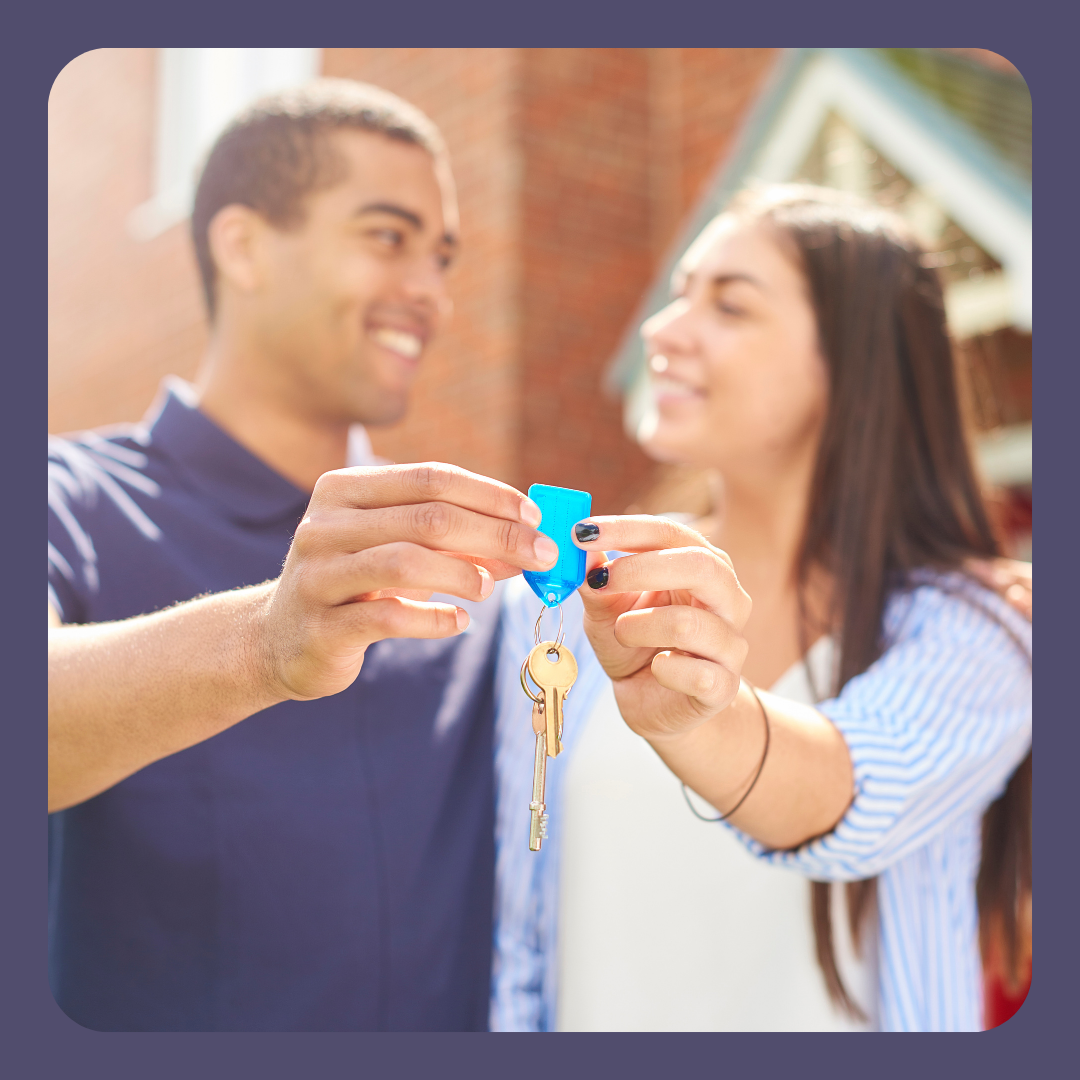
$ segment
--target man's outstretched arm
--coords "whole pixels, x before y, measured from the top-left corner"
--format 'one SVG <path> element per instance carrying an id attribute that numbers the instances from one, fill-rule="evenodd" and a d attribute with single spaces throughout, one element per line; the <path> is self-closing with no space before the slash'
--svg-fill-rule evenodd
<path id="1" fill-rule="evenodd" d="M 468 614 L 453 605 L 425 602 L 434 591 L 476 601 L 490 596 L 494 580 L 523 569 L 545 569 L 557 559 L 555 544 L 535 531 L 540 512 L 530 500 L 509 486 L 450 466 L 430 464 L 347 469 L 325 474 L 318 482 L 278 579 L 268 583 L 189 601 L 166 610 L 114 623 L 61 627 L 50 608 L 49 677 L 49 811 L 60 810 L 88 799 L 154 761 L 195 744 L 280 701 L 312 699 L 339 692 L 356 680 L 368 645 L 389 637 L 440 638 L 459 633 L 468 625 Z"/>
<path id="2" fill-rule="evenodd" d="M 49 657 L 49 813 L 91 798 L 147 764 L 211 737 L 257 711 L 285 699 L 274 687 L 265 659 L 260 657 L 260 620 L 273 586 L 264 585 L 187 602 L 161 612 L 117 622 L 64 627 L 50 606 Z"/>

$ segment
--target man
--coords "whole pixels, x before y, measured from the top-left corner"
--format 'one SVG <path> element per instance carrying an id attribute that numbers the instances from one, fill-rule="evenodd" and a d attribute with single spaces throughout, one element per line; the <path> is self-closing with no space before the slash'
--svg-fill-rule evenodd
<path id="1" fill-rule="evenodd" d="M 445 151 L 432 122 L 400 99 L 363 84 L 323 79 L 302 90 L 263 101 L 235 121 L 212 149 L 198 187 L 191 227 L 211 320 L 210 343 L 195 386 L 169 380 L 143 425 L 50 442 L 50 970 L 56 1001 L 78 1023 L 100 1030 L 465 1030 L 486 1028 L 491 947 L 493 835 L 491 660 L 497 605 L 481 605 L 500 577 L 552 565 L 558 551 L 536 531 L 538 508 L 513 488 L 446 466 L 344 468 L 349 425 L 399 420 L 425 348 L 449 312 L 445 278 L 457 241 L 457 213 Z"/>

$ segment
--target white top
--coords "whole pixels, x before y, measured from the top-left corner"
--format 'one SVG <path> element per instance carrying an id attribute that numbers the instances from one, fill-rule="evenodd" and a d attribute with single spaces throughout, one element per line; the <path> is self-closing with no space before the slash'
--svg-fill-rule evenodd
<path id="1" fill-rule="evenodd" d="M 583 726 L 565 772 L 558 824 L 562 849 L 559 898 L 557 1027 L 561 1030 L 721 1031 L 726 1030 L 855 1030 L 865 1026 L 848 1019 L 831 1003 L 815 956 L 808 880 L 753 857 L 729 828 L 697 819 L 687 806 L 680 784 L 647 743 L 628 729 L 619 714 L 610 682 L 605 682 Z M 833 918 L 844 980 L 864 1005 L 873 1003 L 873 966 L 854 959 L 845 917 Z M 772 688 L 773 692 L 807 704 L 815 701 L 803 662 L 797 663 Z M 823 637 L 807 654 L 816 685 L 824 690 L 832 684 L 833 641 Z M 700 814 L 715 818 L 715 809 L 691 795 Z M 842 910 L 842 890 L 834 889 L 833 906 Z"/>
<path id="2" fill-rule="evenodd" d="M 883 655 L 833 697 L 816 705 L 844 737 L 854 769 L 855 797 L 833 831 L 794 850 L 771 851 L 727 824 L 695 824 L 732 835 L 761 862 L 810 880 L 842 882 L 877 876 L 876 984 L 872 998 L 878 1027 L 884 1030 L 978 1030 L 982 1023 L 982 985 L 975 892 L 982 816 L 1031 747 L 1031 625 L 1003 600 L 959 573 L 915 570 L 890 594 L 881 623 Z M 712 917 L 745 886 L 743 870 L 713 880 L 709 903 L 702 904 L 693 876 L 665 895 L 654 879 L 699 872 L 667 857 L 687 822 L 672 818 L 675 833 L 659 829 L 655 805 L 631 764 L 585 775 L 585 811 L 569 822 L 563 808 L 563 786 L 606 680 L 583 634 L 581 601 L 577 593 L 566 602 L 566 641 L 578 658 L 579 675 L 566 709 L 565 754 L 549 763 L 547 793 L 550 838 L 538 854 L 527 849 L 533 749 L 529 702 L 518 685 L 518 667 L 532 644 L 537 602 L 519 578 L 507 583 L 496 671 L 496 914 L 490 1015 L 492 1030 L 552 1030 L 559 1020 L 558 951 L 561 917 L 575 919 L 602 883 L 588 877 L 597 861 L 606 862 L 623 886 L 605 889 L 603 906 L 563 949 L 567 979 L 590 991 L 576 1000 L 623 993 L 627 978 L 646 967 L 638 988 L 654 996 L 679 994 L 686 957 L 670 979 L 650 966 L 644 941 L 675 932 L 667 925 L 681 915 L 698 926 L 678 944 L 716 956 L 739 945 L 735 927 Z M 676 905 L 666 921 L 655 918 L 655 906 L 622 921 L 582 976 L 573 969 L 624 904 L 636 904 L 643 889 Z M 731 963 L 696 982 L 682 1010 L 721 984 L 746 988 L 763 969 L 760 951 L 748 971 Z M 581 883 L 560 894 L 561 844 L 573 841 L 575 829 L 592 830 L 595 840 L 565 867 Z M 776 923 L 756 918 L 762 905 L 746 904 L 744 930 L 757 943 L 781 932 Z M 606 782 L 625 785 L 620 814 L 595 811 L 594 792 Z M 618 979 L 601 979 L 594 967 L 624 950 L 634 957 Z M 796 976 L 784 966 L 771 975 L 775 1000 Z M 725 858 L 719 838 L 691 854 Z M 628 776 L 642 789 L 625 799 Z M 789 906 L 791 919 L 802 919 L 802 907 Z M 578 1023 L 580 1004 L 564 1023 Z M 782 1024 L 778 1012 L 763 1019 Z"/>

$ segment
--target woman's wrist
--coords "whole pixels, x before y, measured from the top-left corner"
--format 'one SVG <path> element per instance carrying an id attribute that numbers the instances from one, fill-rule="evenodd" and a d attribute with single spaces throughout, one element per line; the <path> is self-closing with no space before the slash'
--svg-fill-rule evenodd
<path id="1" fill-rule="evenodd" d="M 662 759 L 695 791 L 715 806 L 720 813 L 728 813 L 749 789 L 762 768 L 767 747 L 768 729 L 762 715 L 763 708 L 749 684 L 743 679 L 730 705 L 692 728 L 676 733 L 650 734 L 646 738 Z"/>

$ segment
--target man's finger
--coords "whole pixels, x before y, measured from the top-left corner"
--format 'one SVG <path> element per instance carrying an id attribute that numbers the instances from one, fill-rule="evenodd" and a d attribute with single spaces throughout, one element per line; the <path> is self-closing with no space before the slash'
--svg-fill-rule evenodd
<path id="1" fill-rule="evenodd" d="M 970 558 L 964 562 L 964 569 L 987 587 L 994 591 L 1030 621 L 1032 617 L 1032 564 L 1005 559 L 982 559 Z"/>
<path id="2" fill-rule="evenodd" d="M 533 501 L 509 485 L 455 466 L 436 462 L 418 464 L 353 467 L 329 472 L 320 477 L 313 498 L 319 505 L 328 504 L 360 509 L 372 509 L 433 502 L 446 502 L 486 515 L 534 527 L 540 524 L 541 512 Z"/>
<path id="3" fill-rule="evenodd" d="M 354 640 L 367 643 L 390 638 L 415 638 L 432 639 L 450 637 L 462 632 L 469 624 L 469 616 L 465 610 L 448 604 L 419 602 L 401 597 L 389 597 L 360 603 L 344 605 L 334 609 L 333 616 L 337 629 L 336 636 L 341 640 Z"/>
<path id="4" fill-rule="evenodd" d="M 294 534 L 294 543 L 303 552 L 316 555 L 356 552 L 390 543 L 409 542 L 437 551 L 454 552 L 474 561 L 491 560 L 519 569 L 539 570 L 551 567 L 557 559 L 558 549 L 554 542 L 534 529 L 520 523 L 475 512 L 447 502 L 431 502 L 416 504 L 402 504 L 362 511 L 338 508 L 310 508 Z"/>
<path id="5" fill-rule="evenodd" d="M 435 552 L 416 544 L 400 542 L 370 548 L 357 553 L 341 555 L 322 561 L 308 570 L 310 588 L 322 603 L 333 606 L 369 599 L 374 595 L 390 589 L 396 594 L 413 592 L 440 593 L 476 601 L 485 599 L 492 591 L 494 583 L 491 573 L 470 562 Z"/>
<path id="6" fill-rule="evenodd" d="M 438 553 L 480 566 L 487 570 L 495 581 L 507 579 L 521 574 L 521 568 L 497 559 L 489 558 L 483 558 L 458 552 L 442 551 Z"/>

